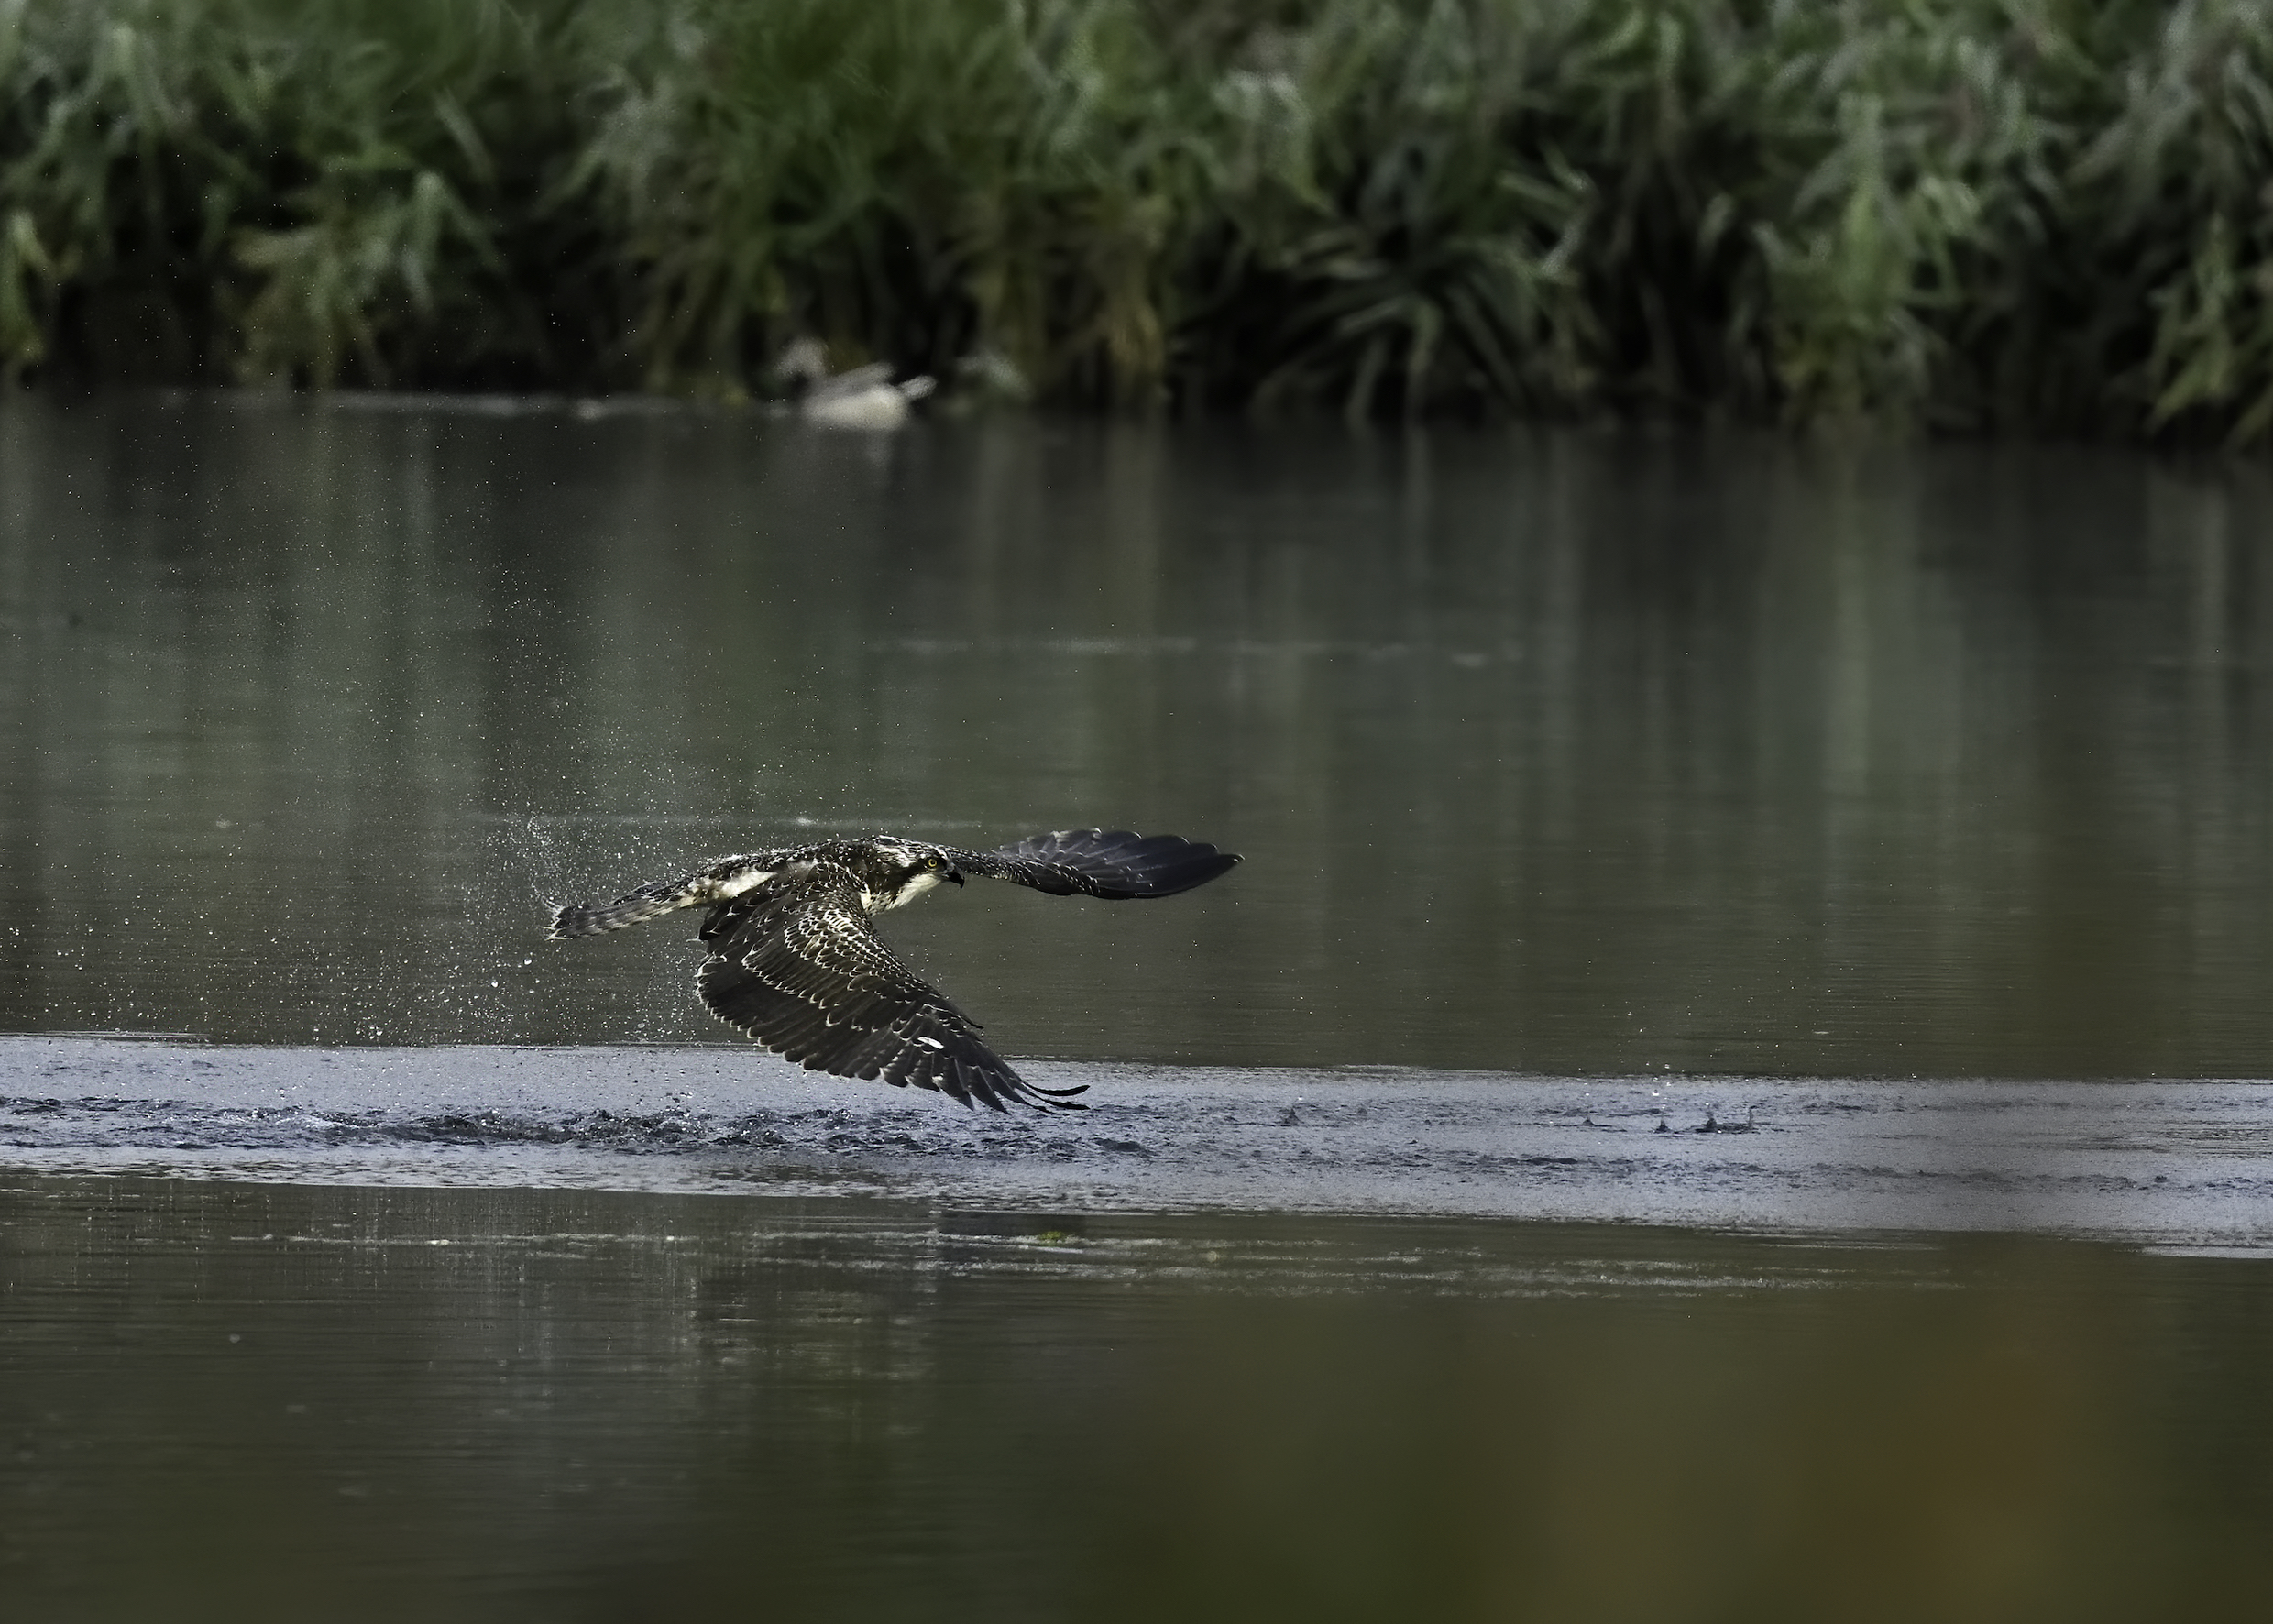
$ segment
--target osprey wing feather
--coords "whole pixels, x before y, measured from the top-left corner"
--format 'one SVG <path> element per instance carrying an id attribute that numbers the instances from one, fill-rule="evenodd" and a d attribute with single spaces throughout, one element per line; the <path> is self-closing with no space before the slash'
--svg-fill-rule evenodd
<path id="1" fill-rule="evenodd" d="M 863 904 L 862 883 L 851 872 L 832 862 L 791 869 L 727 905 L 705 928 L 713 949 L 697 976 L 700 996 L 711 1012 L 785 1059 L 837 1075 L 937 1090 L 961 1102 L 1002 1108 L 1008 1100 L 1045 1108 L 1081 1090 L 1049 1091 L 1029 1084 L 979 1038 L 977 1025 L 898 960 L 877 937 Z"/>
<path id="2" fill-rule="evenodd" d="M 986 852 L 954 852 L 964 872 L 1005 879 L 1053 894 L 1085 894 L 1109 900 L 1162 897 L 1189 890 L 1225 873 L 1241 861 L 1239 856 L 1175 836 L 1146 837 L 1131 832 L 1091 829 L 1039 835 Z"/>

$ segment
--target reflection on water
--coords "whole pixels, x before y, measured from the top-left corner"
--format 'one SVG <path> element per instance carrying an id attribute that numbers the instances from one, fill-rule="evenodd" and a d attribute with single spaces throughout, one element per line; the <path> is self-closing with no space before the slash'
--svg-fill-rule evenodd
<path id="1" fill-rule="evenodd" d="M 2273 1576 L 2262 1530 L 2273 1506 L 2273 1307 L 2257 1264 L 2152 1258 L 2076 1243 L 1798 1244 L 1631 1227 L 957 1213 L 899 1206 L 517 1191 L 359 1191 L 14 1179 L 0 1192 L 0 1596 L 40 1619 L 166 1618 L 1236 1619 L 2096 1619 L 2250 1616 Z"/>
<path id="2" fill-rule="evenodd" d="M 564 950 L 536 939 L 543 898 L 605 892 L 701 856 L 829 828 L 883 827 L 969 841 L 1100 820 L 1213 838 L 1249 856 L 1231 881 L 1158 907 L 1108 908 L 985 888 L 913 909 L 894 930 L 1011 1053 L 1193 1061 L 1940 1074 L 2254 1074 L 2273 1047 L 2268 963 L 2273 741 L 2261 693 L 2273 618 L 2264 479 L 2070 449 L 1798 449 L 1749 439 L 1475 433 L 1403 439 L 1040 422 L 931 425 L 888 443 L 741 418 L 366 413 L 210 401 L 16 401 L 0 422 L 0 1027 L 183 1030 L 248 1041 L 597 1040 L 714 1036 L 687 996 L 688 945 L 667 929 Z"/>

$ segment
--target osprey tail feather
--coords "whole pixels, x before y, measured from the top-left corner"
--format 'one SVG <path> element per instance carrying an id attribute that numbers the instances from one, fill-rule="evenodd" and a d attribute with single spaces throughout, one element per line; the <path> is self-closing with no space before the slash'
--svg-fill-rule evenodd
<path id="1" fill-rule="evenodd" d="M 704 900 L 703 888 L 689 881 L 651 883 L 609 904 L 589 907 L 568 905 L 555 906 L 547 935 L 552 939 L 562 940 L 595 935 L 624 928 Z"/>

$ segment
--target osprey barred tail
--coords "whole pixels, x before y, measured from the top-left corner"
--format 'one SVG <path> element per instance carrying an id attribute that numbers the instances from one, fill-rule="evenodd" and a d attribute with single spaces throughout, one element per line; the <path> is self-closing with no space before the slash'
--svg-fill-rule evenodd
<path id="1" fill-rule="evenodd" d="M 1239 856 L 1177 837 L 1092 829 L 1037 836 L 982 853 L 882 835 L 728 858 L 676 880 L 651 883 L 606 905 L 555 908 L 548 935 L 563 940 L 616 930 L 686 907 L 706 908 L 698 937 L 709 950 L 696 977 L 699 996 L 711 1012 L 769 1049 L 815 1070 L 939 1091 L 962 1103 L 1004 1110 L 1010 1100 L 1039 1109 L 1080 1109 L 1067 1098 L 1085 1089 L 1046 1089 L 1027 1082 L 980 1039 L 978 1025 L 893 956 L 872 927 L 873 916 L 969 874 L 1008 880 L 1049 894 L 1120 900 L 1173 895 L 1217 878 L 1241 861 Z"/>

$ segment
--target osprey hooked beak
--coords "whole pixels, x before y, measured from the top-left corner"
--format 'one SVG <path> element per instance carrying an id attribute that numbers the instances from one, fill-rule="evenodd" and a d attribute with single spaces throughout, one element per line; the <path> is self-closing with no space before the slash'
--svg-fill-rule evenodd
<path id="1" fill-rule="evenodd" d="M 950 866 L 942 876 L 942 882 L 955 883 L 959 888 L 965 885 L 964 876 L 959 869 Z"/>

